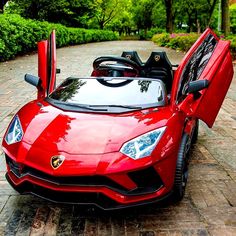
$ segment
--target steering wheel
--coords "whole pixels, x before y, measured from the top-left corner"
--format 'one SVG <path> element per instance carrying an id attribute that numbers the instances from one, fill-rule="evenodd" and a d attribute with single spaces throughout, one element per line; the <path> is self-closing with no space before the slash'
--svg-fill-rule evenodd
<path id="1" fill-rule="evenodd" d="M 115 77 L 118 75 L 118 77 L 120 73 L 115 73 L 118 72 L 130 72 L 135 73 L 136 76 L 140 75 L 141 71 L 141 67 L 136 63 L 128 59 L 123 57 L 109 56 L 98 57 L 93 63 L 93 66 L 94 70 L 104 70 L 111 71 L 115 72 L 111 75 Z M 115 64 L 109 64 L 109 62 L 118 62 Z"/>

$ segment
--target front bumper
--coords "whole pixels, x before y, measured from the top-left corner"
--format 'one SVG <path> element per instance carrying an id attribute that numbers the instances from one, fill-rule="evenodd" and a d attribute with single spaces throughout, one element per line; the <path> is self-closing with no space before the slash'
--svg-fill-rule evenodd
<path id="1" fill-rule="evenodd" d="M 91 204 L 103 209 L 114 209 L 140 205 L 153 202 L 159 201 L 166 197 L 170 191 L 165 186 L 162 180 L 156 170 L 153 166 L 124 174 L 127 176 L 134 182 L 136 187 L 132 189 L 128 189 L 107 176 L 101 176 L 97 175 L 91 176 L 73 176 L 62 177 L 49 175 L 27 166 L 21 166 L 6 155 L 6 159 L 8 170 L 6 176 L 6 178 L 15 190 L 22 194 L 27 194 L 29 193 L 54 202 L 74 204 Z"/>
<path id="2" fill-rule="evenodd" d="M 14 185 L 8 174 L 6 174 L 6 178 L 13 188 L 21 194 L 30 194 L 55 203 L 74 204 L 94 206 L 99 208 L 103 210 L 107 210 L 124 209 L 124 208 L 140 206 L 153 203 L 159 202 L 164 200 L 172 194 L 171 192 L 161 197 L 153 198 L 143 201 L 138 201 L 131 203 L 127 204 L 123 204 L 119 203 L 108 197 L 104 194 L 99 192 L 70 192 L 58 191 L 49 189 L 27 182 L 19 186 Z"/>

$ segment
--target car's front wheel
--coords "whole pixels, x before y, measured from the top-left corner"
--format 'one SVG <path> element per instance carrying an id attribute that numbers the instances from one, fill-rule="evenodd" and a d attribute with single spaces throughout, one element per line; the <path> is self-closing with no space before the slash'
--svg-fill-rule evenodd
<path id="1" fill-rule="evenodd" d="M 176 165 L 176 169 L 174 185 L 173 192 L 174 201 L 181 201 L 184 195 L 188 177 L 188 172 L 189 152 L 191 144 L 191 140 L 189 135 L 185 134 L 182 137 L 181 144 L 179 149 L 177 161 Z"/>

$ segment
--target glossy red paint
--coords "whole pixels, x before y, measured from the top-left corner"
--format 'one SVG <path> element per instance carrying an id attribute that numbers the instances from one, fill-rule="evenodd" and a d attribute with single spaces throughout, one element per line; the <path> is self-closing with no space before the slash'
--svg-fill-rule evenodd
<path id="1" fill-rule="evenodd" d="M 149 193 L 129 195 L 115 190 L 108 186 L 90 186 L 57 184 L 30 174 L 19 177 L 13 173 L 9 163 L 7 173 L 10 183 L 16 188 L 21 187 L 24 183 L 28 183 L 55 191 L 59 194 L 63 192 L 70 193 L 101 193 L 118 203 L 126 205 L 143 202 L 148 200 L 161 198 L 171 192 L 174 185 L 176 162 L 181 140 L 183 133 L 192 134 L 198 118 L 204 120 L 211 128 L 219 110 L 229 86 L 233 75 L 232 62 L 229 51 L 229 43 L 218 39 L 211 30 L 207 29 L 186 55 L 175 73 L 170 101 L 167 106 L 158 108 L 151 108 L 138 111 L 114 114 L 74 112 L 64 111 L 49 104 L 44 99 L 45 93 L 53 91 L 56 77 L 55 44 L 55 32 L 50 36 L 50 40 L 39 43 L 39 75 L 42 80 L 42 87 L 39 91 L 38 99 L 27 104 L 17 113 L 20 120 L 24 134 L 22 141 L 9 146 L 3 138 L 3 149 L 7 156 L 16 163 L 18 169 L 30 168 L 52 177 L 74 177 L 103 176 L 124 188 L 128 191 L 132 191 L 140 186 L 130 177 L 130 173 L 152 167 L 161 179 L 162 183 L 161 187 L 154 191 Z M 190 58 L 209 34 L 214 35 L 218 43 L 199 79 L 207 79 L 210 83 L 210 87 L 199 92 L 201 96 L 196 99 L 193 94 L 188 94 L 183 101 L 177 103 L 177 94 L 183 72 Z M 122 145 L 126 142 L 147 132 L 165 126 L 166 129 L 161 139 L 150 156 L 137 160 L 132 159 L 120 152 Z M 59 168 L 54 169 L 51 164 L 51 158 L 56 155 L 62 155 L 66 158 Z M 50 71 L 45 69 L 46 58 L 50 53 Z M 46 44 L 50 45 L 47 50 Z M 92 74 L 98 76 L 97 72 Z"/>
<path id="2" fill-rule="evenodd" d="M 44 98 L 50 93 L 54 90 L 56 81 L 56 39 L 55 30 L 53 30 L 48 40 L 46 40 L 38 42 L 38 75 L 41 80 L 41 85 L 38 89 L 38 99 L 40 99 Z"/>
<path id="3" fill-rule="evenodd" d="M 38 42 L 38 75 L 41 80 L 41 85 L 42 86 L 38 87 L 38 99 L 43 98 L 46 96 L 47 85 L 48 81 L 48 57 L 47 59 L 48 51 L 48 41 L 46 40 L 44 41 L 42 41 Z"/>
<path id="4" fill-rule="evenodd" d="M 175 72 L 174 77 L 171 94 L 171 103 L 174 107 L 176 105 L 177 101 L 177 95 L 179 86 L 180 82 L 181 84 L 182 74 L 186 66 L 190 59 L 193 54 L 202 43 L 209 34 L 213 32 L 208 28 L 204 32 L 193 45 L 191 48 L 185 55 Z"/>
<path id="5" fill-rule="evenodd" d="M 46 188 L 46 189 L 49 188 L 59 193 L 62 192 L 69 192 L 73 193 L 78 192 L 86 193 L 92 192 L 101 193 L 107 196 L 117 202 L 121 204 L 129 204 L 133 203 L 140 202 L 151 199 L 160 197 L 168 193 L 168 189 L 164 188 L 166 187 L 161 188 L 158 192 L 156 192 L 149 194 L 138 196 L 126 196 L 116 192 L 108 188 L 102 187 L 79 187 L 69 186 L 71 187 L 65 186 L 58 186 L 41 180 L 33 177 L 27 176 L 20 179 L 16 178 L 14 174 L 10 173 L 9 176 L 13 184 L 16 186 L 20 185 L 27 181 L 39 186 Z"/>
<path id="6" fill-rule="evenodd" d="M 200 79 L 207 79 L 210 83 L 209 87 L 201 92 L 202 94 L 198 100 L 194 100 L 191 105 L 191 110 L 187 110 L 185 111 L 187 115 L 197 117 L 202 120 L 210 127 L 212 127 L 221 106 L 231 83 L 233 77 L 233 73 L 232 60 L 229 49 L 230 45 L 229 41 L 219 41 L 215 52 L 209 62 L 205 70 L 201 75 Z"/>
<path id="7" fill-rule="evenodd" d="M 133 197 L 129 197 L 113 191 L 106 187 L 98 188 L 91 187 L 81 188 L 79 185 L 76 189 L 66 186 L 54 186 L 48 182 L 37 180 L 29 176 L 18 180 L 14 175 L 9 173 L 9 177 L 16 186 L 16 187 L 26 181 L 48 188 L 60 191 L 64 191 L 101 192 L 116 201 L 125 204 L 137 202 L 161 196 L 167 194 L 173 186 L 176 158 L 185 120 L 182 114 L 172 112 L 169 107 L 156 110 L 152 109 L 118 115 L 110 114 L 103 115 L 99 114 L 64 112 L 42 101 L 43 107 L 37 106 L 37 100 L 28 104 L 19 111 L 18 115 L 21 119 L 24 136 L 23 140 L 19 143 L 8 145 L 3 140 L 3 150 L 7 155 L 21 165 L 31 167 L 38 170 L 53 176 L 88 176 L 99 175 L 106 176 L 129 190 L 136 188 L 136 184 L 126 175 L 130 172 L 154 165 L 165 186 L 157 192 Z M 124 142 L 156 128 L 165 126 L 168 127 L 157 147 L 150 157 L 145 158 L 138 160 L 134 160 L 118 152 Z M 51 167 L 50 163 L 51 157 L 57 154 L 61 154 L 66 157 L 61 167 L 55 170 Z M 181 124 L 176 128 L 176 123 Z M 98 133 L 96 127 L 100 128 Z M 174 128 L 176 132 L 171 132 Z"/>
<path id="8" fill-rule="evenodd" d="M 5 152 L 16 161 L 38 169 L 48 174 L 67 175 L 99 174 L 110 173 L 117 173 L 117 168 L 122 172 L 137 169 L 144 166 L 148 166 L 162 159 L 171 154 L 178 149 L 179 141 L 182 131 L 184 123 L 184 116 L 170 112 L 169 107 L 161 109 L 157 112 L 150 109 L 148 113 L 145 110 L 136 112 L 120 114 L 94 114 L 86 113 L 64 112 L 42 101 L 43 107 L 39 107 L 36 101 L 25 106 L 19 111 L 18 116 L 21 117 L 21 122 L 24 133 L 23 139 L 20 143 L 12 144 L 6 149 L 7 143 L 3 140 L 3 147 Z M 160 145 L 151 157 L 138 160 L 134 160 L 125 156 L 119 152 L 122 145 L 129 140 L 149 131 L 164 126 L 168 126 L 158 146 Z M 59 153 L 65 155 L 66 159 L 62 165 L 67 168 L 60 168 L 54 171 L 50 166 L 50 158 Z M 175 127 L 175 123 L 181 123 L 180 127 Z M 176 129 L 176 134 L 172 134 L 172 129 Z M 100 132 L 96 131 L 98 126 Z M 78 170 L 77 163 L 80 167 Z"/>
<path id="9" fill-rule="evenodd" d="M 210 127 L 212 127 L 225 97 L 233 77 L 233 71 L 232 60 L 229 49 L 230 45 L 230 41 L 223 41 L 218 39 L 214 33 L 209 29 L 207 29 L 196 42 L 193 46 L 188 52 L 184 58 L 175 74 L 171 96 L 171 102 L 172 106 L 178 105 L 179 109 L 186 113 L 187 117 L 193 117 L 198 118 L 202 120 Z M 201 95 L 200 99 L 194 99 L 193 95 L 188 95 L 186 99 L 181 103 L 177 105 L 177 94 L 179 86 L 181 82 L 183 71 L 191 57 L 195 51 L 202 43 L 209 34 L 213 35 L 218 42 L 216 47 L 210 59 L 202 73 L 199 78 L 199 80 L 207 79 L 209 82 L 209 88 L 200 91 Z"/>

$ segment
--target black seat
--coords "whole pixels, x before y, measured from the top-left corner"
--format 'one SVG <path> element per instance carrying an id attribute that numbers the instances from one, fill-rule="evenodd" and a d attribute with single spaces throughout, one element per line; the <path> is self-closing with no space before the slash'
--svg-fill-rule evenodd
<path id="1" fill-rule="evenodd" d="M 144 65 L 137 52 L 138 51 L 124 51 L 121 56 L 122 57 L 124 57 L 133 61 L 140 66 L 143 66 Z"/>
<path id="2" fill-rule="evenodd" d="M 166 54 L 166 52 L 161 51 L 159 52 L 152 52 L 150 56 L 144 66 L 143 65 L 144 71 L 144 75 L 145 77 L 156 78 L 162 80 L 166 86 L 166 89 L 168 93 L 171 91 L 172 84 L 173 78 L 172 65 L 168 58 Z"/>

